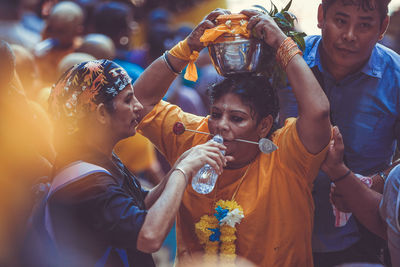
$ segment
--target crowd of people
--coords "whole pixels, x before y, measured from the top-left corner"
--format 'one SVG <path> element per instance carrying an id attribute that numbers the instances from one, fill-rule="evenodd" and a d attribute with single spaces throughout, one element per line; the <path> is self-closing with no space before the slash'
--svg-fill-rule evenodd
<path id="1" fill-rule="evenodd" d="M 352 266 L 400 266 L 400 169 L 397 165 L 397 141 L 400 137 L 400 55 L 380 43 L 389 25 L 388 7 L 390 0 L 322 0 L 317 11 L 321 35 L 305 37 L 305 47 L 303 51 L 268 14 L 252 9 L 242 10 L 238 16 L 225 9 L 211 10 L 197 26 L 183 24 L 175 29 L 170 25 L 172 12 L 157 7 L 148 14 L 148 45 L 140 49 L 132 49 L 132 38 L 135 34 L 134 5 L 121 1 L 95 1 L 89 5 L 85 1 L 27 0 L 0 1 L 0 143 L 3 150 L 0 163 L 0 266 L 158 266 L 151 253 L 159 251 L 168 235 L 176 227 L 176 266 Z M 208 31 L 218 28 L 218 18 L 225 17 L 229 21 L 239 18 L 243 31 L 276 53 L 274 61 L 287 76 L 286 86 L 275 88 L 265 73 L 238 73 L 221 77 L 213 67 L 201 37 Z M 193 176 L 207 163 L 220 175 L 213 190 L 210 194 L 200 194 L 190 186 Z M 279 149 L 267 154 L 254 144 L 266 138 Z M 195 60 L 199 79 L 190 83 L 183 78 L 182 72 L 192 72 Z M 179 134 L 173 130 L 177 121 L 190 130 Z M 209 139 L 214 135 L 222 135 L 222 145 Z"/>

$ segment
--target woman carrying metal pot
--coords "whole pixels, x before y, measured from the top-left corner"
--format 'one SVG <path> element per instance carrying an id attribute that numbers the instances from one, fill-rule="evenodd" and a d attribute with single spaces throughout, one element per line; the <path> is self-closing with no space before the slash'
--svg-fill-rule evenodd
<path id="1" fill-rule="evenodd" d="M 228 162 L 216 183 L 214 190 L 207 194 L 198 194 L 190 185 L 186 188 L 177 218 L 178 266 L 189 266 L 199 253 L 202 259 L 213 266 L 217 264 L 233 264 L 238 256 L 245 258 L 258 266 L 312 266 L 311 238 L 313 217 L 312 183 L 325 156 L 331 134 L 328 100 L 302 57 L 297 45 L 281 31 L 272 18 L 265 14 L 251 10 L 241 11 L 248 19 L 246 29 L 263 42 L 276 50 L 276 58 L 286 73 L 295 93 L 299 107 L 299 117 L 288 119 L 282 129 L 273 130 L 273 123 L 279 110 L 276 92 L 269 83 L 269 77 L 256 74 L 232 74 L 219 83 L 212 86 L 210 95 L 211 107 L 209 116 L 202 117 L 183 112 L 180 108 L 161 100 L 169 85 L 187 64 L 190 74 L 197 52 L 205 46 L 200 40 L 206 30 L 217 27 L 215 21 L 218 16 L 230 14 L 223 10 L 214 10 L 193 31 L 190 36 L 151 64 L 134 85 L 135 95 L 144 107 L 141 113 L 143 117 L 138 127 L 139 131 L 151 140 L 172 165 L 190 147 L 207 142 L 209 135 L 187 131 L 177 136 L 172 130 L 177 121 L 183 123 L 187 129 L 222 136 L 226 147 L 225 154 L 235 159 Z M 261 153 L 258 146 L 241 140 L 256 142 L 269 137 L 278 149 L 270 153 Z"/>

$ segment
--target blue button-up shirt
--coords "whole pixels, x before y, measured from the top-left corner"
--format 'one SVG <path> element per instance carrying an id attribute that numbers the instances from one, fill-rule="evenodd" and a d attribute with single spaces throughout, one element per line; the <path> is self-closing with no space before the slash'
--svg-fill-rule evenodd
<path id="1" fill-rule="evenodd" d="M 374 47 L 370 59 L 360 71 L 350 75 L 337 82 L 323 67 L 320 58 L 320 36 L 311 36 L 306 38 L 306 48 L 304 52 L 304 58 L 310 68 L 316 68 L 320 71 L 323 88 L 330 102 L 332 123 L 338 126 L 342 134 L 345 146 L 345 163 L 352 171 L 364 175 L 371 175 L 387 167 L 390 163 L 395 150 L 396 138 L 400 138 L 400 134 L 396 133 L 400 127 L 400 56 L 389 49 L 379 44 Z M 326 174 L 321 171 L 315 181 L 313 194 L 315 203 L 315 215 L 313 239 L 313 252 L 320 252 L 339 251 L 347 248 L 359 240 L 358 229 L 353 217 L 344 227 L 336 228 L 334 224 L 334 217 L 331 205 L 329 201 L 330 181 Z M 290 87 L 279 90 L 280 104 L 281 108 L 279 121 L 283 122 L 287 117 L 297 116 L 297 104 Z"/>

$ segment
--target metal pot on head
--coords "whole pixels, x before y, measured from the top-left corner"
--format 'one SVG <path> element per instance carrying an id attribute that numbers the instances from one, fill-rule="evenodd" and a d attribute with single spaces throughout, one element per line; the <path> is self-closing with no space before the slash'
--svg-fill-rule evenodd
<path id="1" fill-rule="evenodd" d="M 217 71 L 220 75 L 225 76 L 232 74 L 239 73 L 253 72 L 257 71 L 262 50 L 262 44 L 259 40 L 255 39 L 247 39 L 240 36 L 228 36 L 227 40 L 223 42 L 213 43 L 208 46 L 209 53 L 213 64 Z"/>
<path id="2" fill-rule="evenodd" d="M 248 73 L 257 71 L 261 57 L 261 55 L 263 48 L 263 43 L 259 39 L 242 37 L 242 35 L 229 33 L 225 33 L 208 45 L 208 50 L 213 64 L 218 73 L 223 76 L 227 76 L 231 74 L 242 73 Z M 242 22 L 226 19 L 225 16 L 219 16 L 216 21 L 221 24 L 229 22 L 230 24 L 239 23 L 243 23 L 243 18 L 239 16 Z"/>

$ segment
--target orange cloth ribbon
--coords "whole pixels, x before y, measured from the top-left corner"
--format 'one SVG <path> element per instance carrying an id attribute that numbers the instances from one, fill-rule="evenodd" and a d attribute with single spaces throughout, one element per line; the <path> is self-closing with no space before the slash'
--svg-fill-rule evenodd
<path id="1" fill-rule="evenodd" d="M 184 40 L 180 42 L 169 51 L 169 54 L 177 58 L 184 60 L 188 60 L 189 62 L 184 77 L 187 80 L 193 81 L 193 82 L 197 81 L 198 77 L 197 70 L 194 62 L 196 61 L 199 55 L 199 51 L 191 51 L 187 43 L 187 39 Z"/>
<path id="2" fill-rule="evenodd" d="M 206 46 L 210 43 L 214 42 L 217 38 L 226 33 L 228 33 L 234 35 L 241 35 L 246 38 L 250 38 L 250 33 L 247 29 L 247 27 L 248 21 L 243 21 L 243 23 L 241 24 L 233 24 L 230 26 L 226 24 L 222 24 L 210 29 L 205 30 L 204 34 L 201 36 L 200 41 Z"/>

